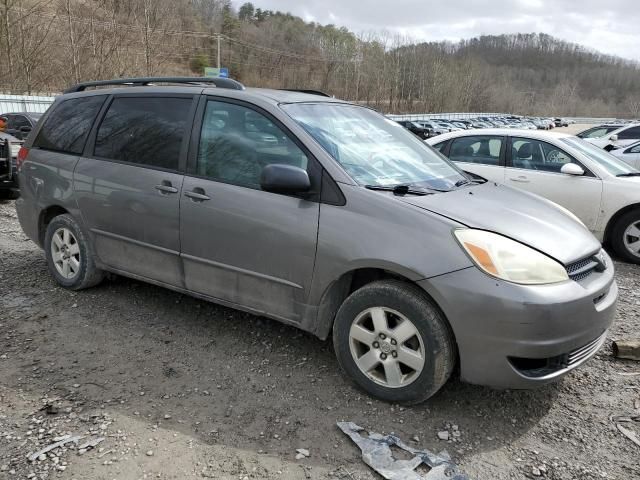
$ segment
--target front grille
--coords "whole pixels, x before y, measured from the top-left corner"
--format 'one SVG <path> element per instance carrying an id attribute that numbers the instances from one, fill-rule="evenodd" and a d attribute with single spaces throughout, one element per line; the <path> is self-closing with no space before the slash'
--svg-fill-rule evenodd
<path id="1" fill-rule="evenodd" d="M 570 367 L 578 363 L 582 360 L 592 355 L 599 347 L 604 339 L 606 332 L 605 333 L 588 344 L 569 353 L 567 357 L 566 363 L 568 367 Z"/>
<path id="2" fill-rule="evenodd" d="M 596 255 L 589 257 L 570 264 L 566 266 L 566 270 L 568 275 L 570 279 L 576 281 L 580 281 L 588 277 L 593 273 L 600 267 L 601 263 L 598 261 Z"/>
<path id="3" fill-rule="evenodd" d="M 508 357 L 511 364 L 524 376 L 530 378 L 542 378 L 573 367 L 580 363 L 580 362 L 596 353 L 605 340 L 607 331 L 587 344 L 568 353 L 546 358 L 536 358 Z"/>

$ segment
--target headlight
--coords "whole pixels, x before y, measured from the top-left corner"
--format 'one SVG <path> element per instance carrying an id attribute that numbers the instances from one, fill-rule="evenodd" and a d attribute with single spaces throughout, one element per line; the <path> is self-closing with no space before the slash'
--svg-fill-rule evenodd
<path id="1" fill-rule="evenodd" d="M 469 229 L 460 229 L 453 232 L 463 248 L 479 268 L 489 275 L 512 282 L 522 284 L 546 284 L 562 282 L 569 279 L 566 269 L 558 262 L 539 252 L 518 242 L 497 234 L 481 230 Z"/>

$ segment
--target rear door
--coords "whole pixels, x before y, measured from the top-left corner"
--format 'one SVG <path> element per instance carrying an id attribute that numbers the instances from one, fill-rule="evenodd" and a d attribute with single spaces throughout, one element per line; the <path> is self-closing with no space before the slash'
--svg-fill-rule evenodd
<path id="1" fill-rule="evenodd" d="M 212 97 L 203 97 L 197 114 L 190 154 L 190 162 L 180 199 L 181 221 L 181 244 L 186 286 L 189 290 L 295 322 L 302 316 L 310 289 L 315 258 L 319 216 L 319 202 L 313 195 L 305 197 L 264 192 L 260 187 L 260 175 L 264 166 L 275 163 L 292 165 L 307 169 L 314 190 L 319 192 L 321 171 L 317 163 L 283 125 L 266 112 L 246 103 Z"/>
<path id="2" fill-rule="evenodd" d="M 494 182 L 503 183 L 504 179 L 504 156 L 506 140 L 505 136 L 485 135 L 475 135 L 473 136 L 465 136 L 452 139 L 446 147 L 443 153 L 453 161 L 457 163 L 459 167 L 466 171 L 479 175 Z"/>
<path id="3" fill-rule="evenodd" d="M 534 139 L 519 137 L 511 137 L 508 153 L 505 183 L 510 185 L 541 196 L 561 205 L 573 213 L 591 230 L 595 230 L 600 210 L 602 191 L 602 181 L 598 178 L 583 165 L 562 149 L 550 143 Z M 564 163 L 574 163 L 580 166 L 586 173 L 582 176 L 577 176 L 565 174 L 560 171 Z"/>
<path id="4" fill-rule="evenodd" d="M 194 95 L 162 96 L 142 93 L 133 95 L 125 94 L 114 96 L 96 127 L 83 157 L 78 163 L 74 176 L 74 188 L 80 210 L 93 238 L 98 258 L 112 269 L 175 286 L 182 286 L 179 229 L 179 203 L 188 146 L 188 134 L 195 107 Z"/>

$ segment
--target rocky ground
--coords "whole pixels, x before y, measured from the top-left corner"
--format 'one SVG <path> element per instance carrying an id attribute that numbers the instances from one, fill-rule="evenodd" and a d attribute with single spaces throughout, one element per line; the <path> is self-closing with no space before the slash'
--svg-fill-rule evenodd
<path id="1" fill-rule="evenodd" d="M 74 293 L 57 287 L 48 274 L 42 252 L 21 233 L 12 202 L 0 203 L 0 478 L 77 479 L 203 478 L 234 479 L 369 479 L 378 478 L 362 462 L 357 447 L 335 427 L 336 421 L 352 421 L 379 433 L 394 432 L 413 446 L 447 452 L 472 479 L 640 479 L 640 448 L 618 431 L 614 417 L 640 415 L 640 363 L 612 358 L 610 341 L 593 360 L 557 384 L 535 391 L 496 391 L 451 380 L 436 397 L 418 406 L 406 408 L 377 401 L 361 393 L 340 373 L 330 345 L 293 328 L 128 279 L 115 277 L 90 290 Z M 640 267 L 617 263 L 617 278 L 620 288 L 619 311 L 609 339 L 637 337 L 640 331 Z M 28 456 L 55 442 L 72 440 L 76 436 L 84 437 L 29 460 Z M 628 418 L 617 422 L 640 435 L 640 423 Z M 299 448 L 307 449 L 310 456 L 296 459 Z"/>

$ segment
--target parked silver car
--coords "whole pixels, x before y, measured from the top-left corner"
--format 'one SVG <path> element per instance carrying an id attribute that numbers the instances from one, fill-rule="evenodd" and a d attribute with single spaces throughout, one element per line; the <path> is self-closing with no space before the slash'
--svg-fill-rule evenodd
<path id="1" fill-rule="evenodd" d="M 77 290 L 97 285 L 109 271 L 291 324 L 324 339 L 331 335 L 339 363 L 354 381 L 370 394 L 392 402 L 420 402 L 439 390 L 458 365 L 462 380 L 497 387 L 529 388 L 555 380 L 593 356 L 603 343 L 614 314 L 617 295 L 613 264 L 596 239 L 572 215 L 541 198 L 467 174 L 403 128 L 374 111 L 325 96 L 289 91 L 247 89 L 229 79 L 126 79 L 77 85 L 57 100 L 29 136 L 19 156 L 19 177 L 22 196 L 15 204 L 24 233 L 43 247 L 51 274 L 61 286 Z M 364 127 L 346 131 L 347 124 L 369 125 L 377 134 Z M 108 83 L 133 85 L 114 89 L 98 88 Z"/>

